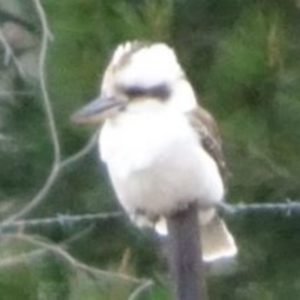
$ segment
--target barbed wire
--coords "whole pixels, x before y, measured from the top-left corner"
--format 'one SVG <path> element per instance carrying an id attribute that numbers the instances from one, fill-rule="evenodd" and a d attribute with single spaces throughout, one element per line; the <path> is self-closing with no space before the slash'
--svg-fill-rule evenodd
<path id="1" fill-rule="evenodd" d="M 120 211 L 116 211 L 114 212 L 107 212 L 77 215 L 64 215 L 60 214 L 56 216 L 36 219 L 20 220 L 14 221 L 7 223 L 7 222 L 0 224 L 0 232 L 16 232 L 22 229 L 31 229 L 38 228 L 42 226 L 49 226 L 57 225 L 62 227 L 80 225 L 90 225 L 96 222 L 125 217 L 124 213 Z M 289 201 L 285 203 L 263 203 L 241 204 L 222 204 L 218 206 L 218 210 L 224 217 L 245 216 L 253 214 L 258 215 L 277 215 L 279 214 L 287 217 L 300 216 L 300 202 L 293 201 Z"/>
<path id="2" fill-rule="evenodd" d="M 121 216 L 125 215 L 121 212 L 109 212 L 105 213 L 99 213 L 79 215 L 62 215 L 60 214 L 54 217 L 42 218 L 36 219 L 20 220 L 14 221 L 7 223 L 0 224 L 0 232 L 13 231 L 17 231 L 21 228 L 23 229 L 36 228 L 42 226 L 48 226 L 59 225 L 63 227 L 66 226 L 72 226 L 80 223 L 89 224 L 100 220 L 104 220 L 123 217 Z"/>
<path id="3" fill-rule="evenodd" d="M 219 205 L 218 209 L 220 213 L 228 217 L 237 215 L 240 216 L 244 216 L 253 214 L 258 215 L 264 215 L 269 214 L 276 215 L 280 214 L 280 215 L 288 217 L 293 216 L 300 216 L 300 201 L 293 201 L 287 200 L 286 202 L 270 203 L 256 203 L 246 204 L 242 203 L 238 204 L 225 204 L 223 203 Z"/>

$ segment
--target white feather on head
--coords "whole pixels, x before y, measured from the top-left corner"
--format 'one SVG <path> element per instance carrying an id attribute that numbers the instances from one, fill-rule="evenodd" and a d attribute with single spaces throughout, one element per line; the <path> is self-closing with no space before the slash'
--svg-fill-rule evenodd
<path id="1" fill-rule="evenodd" d="M 113 70 L 113 78 L 111 73 L 103 79 L 102 91 L 106 90 L 109 95 L 109 91 L 114 86 L 120 86 L 124 88 L 137 87 L 145 89 L 161 85 L 167 85 L 172 92 L 170 98 L 169 104 L 171 109 L 175 109 L 176 111 L 185 112 L 194 109 L 197 105 L 196 97 L 193 90 L 192 86 L 186 78 L 185 74 L 178 61 L 175 53 L 173 49 L 164 43 L 147 44 L 136 41 L 132 42 L 127 42 L 118 46 L 113 55 L 108 69 Z"/>
<path id="2" fill-rule="evenodd" d="M 150 45 L 144 45 L 138 49 L 135 50 L 136 44 L 128 42 L 119 46 L 113 55 L 112 64 L 117 65 L 122 65 L 122 59 L 126 56 L 128 56 L 128 62 L 121 68 L 117 74 L 116 82 L 122 86 L 128 87 L 129 86 L 137 86 L 147 88 L 166 83 L 172 83 L 184 74 L 178 62 L 174 52 L 170 47 L 162 43 L 158 43 Z"/>

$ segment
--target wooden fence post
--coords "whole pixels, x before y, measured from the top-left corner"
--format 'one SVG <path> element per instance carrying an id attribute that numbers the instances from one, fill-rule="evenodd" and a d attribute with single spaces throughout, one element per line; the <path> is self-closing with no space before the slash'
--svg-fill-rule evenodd
<path id="1" fill-rule="evenodd" d="M 205 269 L 202 260 L 202 256 L 200 242 L 200 231 L 198 217 L 198 209 L 196 204 L 192 204 L 186 209 L 170 216 L 167 220 L 169 235 L 169 239 L 170 255 L 169 259 L 170 267 L 175 286 L 176 300 L 208 300 L 207 295 L 205 281 Z"/>

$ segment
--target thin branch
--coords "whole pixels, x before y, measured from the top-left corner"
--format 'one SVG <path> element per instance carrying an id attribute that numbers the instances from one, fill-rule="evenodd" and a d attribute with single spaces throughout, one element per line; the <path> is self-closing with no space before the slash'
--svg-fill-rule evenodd
<path id="1" fill-rule="evenodd" d="M 60 169 L 59 170 L 59 165 L 55 164 L 51 171 L 51 172 L 42 188 L 39 191 L 35 196 L 26 206 L 16 213 L 3 220 L 0 227 L 8 225 L 18 219 L 22 217 L 30 212 L 37 206 L 38 206 L 45 197 L 49 192 L 54 183 L 58 176 Z"/>
<path id="2" fill-rule="evenodd" d="M 48 93 L 46 81 L 45 68 L 48 46 L 48 41 L 54 39 L 49 29 L 46 16 L 43 8 L 39 0 L 33 0 L 41 22 L 42 28 L 42 38 L 39 59 L 39 69 L 40 85 L 46 116 L 48 123 L 54 153 L 52 166 L 49 174 L 43 186 L 27 205 L 19 211 L 6 219 L 2 223 L 4 225 L 14 221 L 26 215 L 39 205 L 46 197 L 56 180 L 62 168 L 66 167 L 72 163 L 77 161 L 89 152 L 92 148 L 96 140 L 96 136 L 95 134 L 86 147 L 73 156 L 63 161 L 61 159 L 61 152 L 59 139 L 50 98 Z M 7 50 L 11 52 L 4 38 L 4 44 Z"/>
<path id="3" fill-rule="evenodd" d="M 153 281 L 151 280 L 145 280 L 145 282 L 143 283 L 134 290 L 129 297 L 128 300 L 134 300 L 138 299 L 139 296 L 146 290 L 153 286 Z"/>
<path id="4" fill-rule="evenodd" d="M 0 260 L 0 268 L 19 264 L 41 255 L 45 253 L 45 250 L 43 249 L 36 249 L 38 250 L 34 250 L 27 253 L 23 253 L 19 255 L 10 256 L 10 257 L 3 259 Z"/>
<path id="5" fill-rule="evenodd" d="M 80 151 L 64 160 L 60 163 L 60 167 L 63 168 L 65 168 L 74 163 L 78 161 L 90 152 L 96 144 L 99 133 L 99 131 L 97 130 L 88 142 Z"/>
<path id="6" fill-rule="evenodd" d="M 2 223 L 6 224 L 18 219 L 32 211 L 35 207 L 39 205 L 41 201 L 45 198 L 56 179 L 60 171 L 59 164 L 61 160 L 61 153 L 59 140 L 55 122 L 54 115 L 50 99 L 48 92 L 46 83 L 45 68 L 46 59 L 48 47 L 48 40 L 52 39 L 52 35 L 49 29 L 46 16 L 42 6 L 39 0 L 33 0 L 35 4 L 41 22 L 42 28 L 42 37 L 40 53 L 39 58 L 39 69 L 40 85 L 45 111 L 46 117 L 48 122 L 51 139 L 53 146 L 54 156 L 51 170 L 43 186 L 39 191 L 27 205 L 19 211 L 6 219 Z"/>
<path id="7" fill-rule="evenodd" d="M 53 253 L 57 255 L 63 259 L 73 267 L 83 271 L 94 276 L 96 275 L 105 277 L 111 280 L 123 280 L 128 282 L 137 286 L 131 294 L 127 300 L 135 300 L 147 289 L 153 285 L 153 281 L 149 279 L 139 278 L 134 277 L 123 274 L 106 271 L 90 266 L 79 261 L 71 255 L 65 250 L 60 246 L 54 245 L 47 242 L 41 240 L 29 235 L 19 234 L 15 235 L 9 234 L 5 234 L 4 237 L 11 239 L 15 239 L 23 241 L 39 248 L 37 250 L 33 250 L 28 253 L 14 256 L 4 259 L 0 261 L 0 268 L 14 264 L 17 264 L 24 261 L 45 253 L 45 250 Z"/>
<path id="8" fill-rule="evenodd" d="M 7 66 L 9 63 L 10 59 L 12 60 L 16 67 L 21 77 L 24 78 L 24 72 L 17 58 L 14 53 L 14 52 L 3 33 L 1 29 L 0 30 L 0 42 L 3 44 L 5 53 L 4 54 L 4 64 Z"/>
<path id="9" fill-rule="evenodd" d="M 68 246 L 75 242 L 79 240 L 81 240 L 87 235 L 95 228 L 95 224 L 91 224 L 79 231 L 75 234 L 71 236 L 71 237 L 64 240 L 63 241 L 61 244 L 66 246 L 67 244 Z"/>
<path id="10" fill-rule="evenodd" d="M 45 72 L 45 67 L 47 55 L 48 47 L 48 41 L 54 39 L 49 29 L 47 19 L 43 8 L 39 0 L 33 0 L 35 4 L 41 22 L 42 28 L 42 37 L 40 54 L 39 59 L 39 67 L 40 85 L 43 99 L 44 103 L 46 116 L 49 124 L 49 127 L 54 149 L 54 164 L 58 164 L 61 160 L 60 145 L 59 141 L 52 107 L 50 99 L 47 88 Z"/>
<path id="11" fill-rule="evenodd" d="M 98 134 L 98 130 L 96 132 L 84 147 L 75 154 L 55 165 L 43 186 L 35 196 L 24 208 L 19 211 L 1 222 L 0 228 L 4 228 L 9 227 L 11 223 L 20 218 L 24 216 L 33 210 L 37 206 L 41 203 L 41 202 L 47 195 L 54 184 L 60 173 L 61 172 L 70 165 L 76 162 L 82 158 L 89 153 L 94 146 L 96 142 Z M 22 222 L 24 221 L 19 221 Z M 15 224 L 18 222 L 14 223 Z"/>
<path id="12" fill-rule="evenodd" d="M 23 234 L 13 235 L 9 234 L 5 236 L 9 236 L 29 243 L 30 244 L 49 251 L 56 254 L 67 262 L 73 267 L 91 274 L 94 275 L 99 275 L 107 278 L 113 280 L 124 280 L 130 282 L 134 284 L 144 284 L 147 279 L 141 279 L 123 274 L 106 271 L 90 266 L 79 261 L 61 247 L 40 240 L 32 236 Z"/>
<path id="13" fill-rule="evenodd" d="M 41 202 L 47 195 L 54 184 L 60 173 L 61 172 L 70 165 L 78 161 L 90 152 L 95 145 L 98 137 L 99 131 L 96 131 L 95 133 L 85 146 L 75 154 L 64 160 L 59 163 L 55 164 L 53 168 L 44 185 L 30 202 L 22 209 L 16 213 L 1 222 L 0 227 L 1 228 L 9 227 L 9 224 L 31 212 L 34 208 L 40 204 Z M 19 222 L 13 223 L 15 224 Z M 19 221 L 22 222 L 24 221 Z"/>

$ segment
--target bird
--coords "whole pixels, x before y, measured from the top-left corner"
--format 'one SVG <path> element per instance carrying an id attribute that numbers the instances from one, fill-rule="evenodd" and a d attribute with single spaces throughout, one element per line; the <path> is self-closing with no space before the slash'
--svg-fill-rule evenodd
<path id="1" fill-rule="evenodd" d="M 173 48 L 162 42 L 152 43 L 137 41 L 129 41 L 118 45 L 103 75 L 99 96 L 74 114 L 71 119 L 77 123 L 87 123 L 102 124 L 98 142 L 100 156 L 107 168 L 109 176 L 119 202 L 134 223 L 139 227 L 150 226 L 163 236 L 167 234 L 166 218 L 196 202 L 201 232 L 201 244 L 203 260 L 209 262 L 222 258 L 233 257 L 238 251 L 235 241 L 223 219 L 219 215 L 216 208 L 225 198 L 225 188 L 226 166 L 222 151 L 221 139 L 218 128 L 211 114 L 203 106 L 198 103 L 196 94 L 181 65 Z"/>

